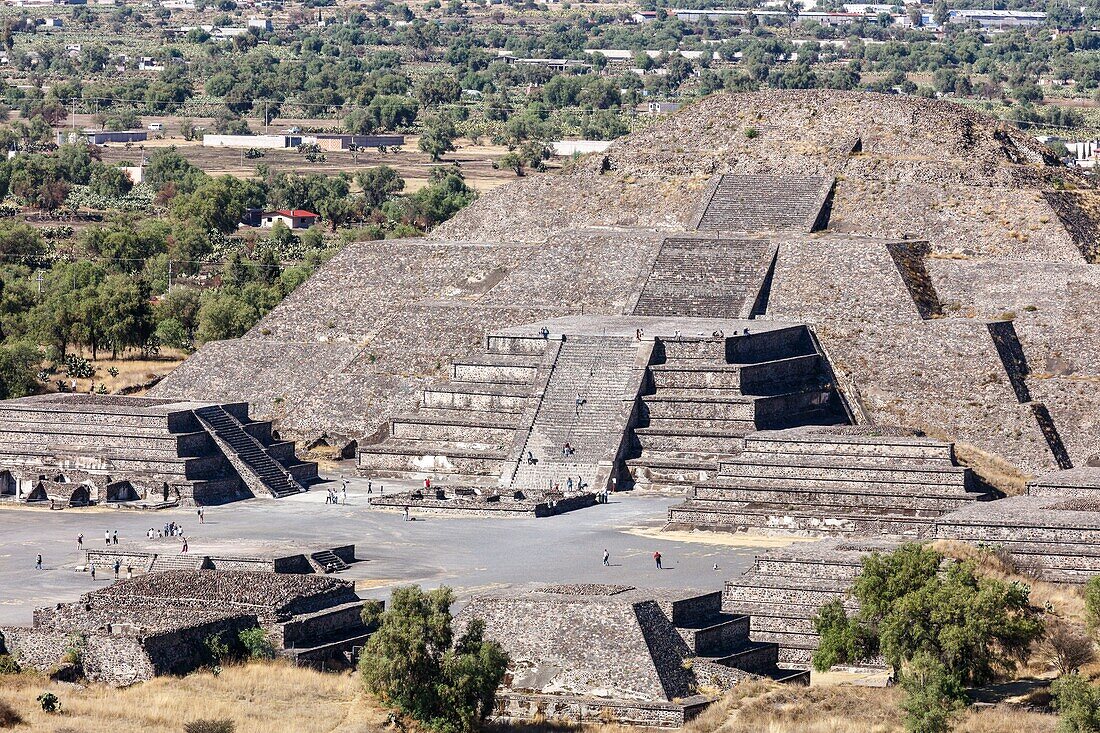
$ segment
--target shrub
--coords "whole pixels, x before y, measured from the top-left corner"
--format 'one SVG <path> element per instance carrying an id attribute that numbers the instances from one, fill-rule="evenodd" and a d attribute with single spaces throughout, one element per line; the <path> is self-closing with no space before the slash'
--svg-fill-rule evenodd
<path id="1" fill-rule="evenodd" d="M 0 728 L 12 728 L 23 723 L 23 719 L 13 707 L 0 700 Z"/>
<path id="2" fill-rule="evenodd" d="M 275 657 L 275 652 L 274 648 L 268 639 L 265 631 L 262 628 L 256 627 L 251 629 L 247 629 L 240 632 L 239 637 L 249 657 L 254 660 L 271 659 Z"/>
<path id="3" fill-rule="evenodd" d="M 50 692 L 44 692 L 35 699 L 39 702 L 43 711 L 47 713 L 60 713 L 62 708 L 60 700 L 56 695 Z"/>
<path id="4" fill-rule="evenodd" d="M 906 714 L 906 730 L 912 733 L 948 733 L 952 715 L 964 705 L 965 693 L 957 678 L 948 672 L 946 667 L 930 654 L 922 652 L 917 654 L 901 673 L 900 684 L 908 695 L 901 705 Z"/>
<path id="5" fill-rule="evenodd" d="M 18 663 L 14 657 L 8 654 L 0 654 L 0 676 L 5 675 L 19 674 L 22 671 Z"/>
<path id="6" fill-rule="evenodd" d="M 1080 629 L 1057 618 L 1054 622 L 1048 624 L 1043 638 L 1039 646 L 1039 652 L 1044 660 L 1061 675 L 1068 674 L 1095 660 L 1095 653 L 1092 639 Z"/>
<path id="7" fill-rule="evenodd" d="M 745 134 L 746 138 L 751 139 L 758 137 L 759 133 L 757 129 L 753 127 L 750 127 L 745 130 Z"/>
<path id="8" fill-rule="evenodd" d="M 1058 678 L 1051 686 L 1051 692 L 1054 698 L 1054 705 L 1060 715 L 1059 733 L 1090 733 L 1100 729 L 1100 690 L 1075 673 Z"/>
<path id="9" fill-rule="evenodd" d="M 1086 622 L 1089 629 L 1094 632 L 1100 627 L 1100 576 L 1094 576 L 1085 583 L 1084 591 L 1086 618 Z"/>
<path id="10" fill-rule="evenodd" d="M 384 609 L 384 603 L 381 601 L 370 599 L 363 602 L 361 613 L 361 619 L 363 624 L 368 627 L 373 627 L 377 626 L 381 619 Z"/>
<path id="11" fill-rule="evenodd" d="M 233 733 L 235 729 L 235 724 L 232 720 L 226 719 L 200 719 L 184 724 L 184 733 Z"/>
<path id="12" fill-rule="evenodd" d="M 360 670 L 367 690 L 429 727 L 442 733 L 471 733 L 491 711 L 494 694 L 506 671 L 507 657 L 498 644 L 483 639 L 484 624 L 478 620 L 472 621 L 462 637 L 454 642 L 450 609 L 454 593 L 446 586 L 426 593 L 417 586 L 394 589 L 388 609 L 382 616 L 380 628 L 369 640 L 360 658 Z"/>

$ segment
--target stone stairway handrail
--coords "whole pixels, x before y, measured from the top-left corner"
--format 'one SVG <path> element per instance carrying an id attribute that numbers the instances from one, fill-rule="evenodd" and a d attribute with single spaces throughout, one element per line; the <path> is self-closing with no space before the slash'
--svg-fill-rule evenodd
<path id="1" fill-rule="evenodd" d="M 220 406 L 216 406 L 212 408 L 200 408 L 204 409 L 215 410 L 227 418 L 232 426 L 238 430 L 266 460 L 271 462 L 284 476 L 291 487 L 296 488 L 298 492 L 308 491 L 294 476 L 291 472 L 268 455 L 265 447 L 243 427 L 241 423 Z M 260 468 L 244 457 L 237 451 L 233 450 L 234 455 L 239 456 L 241 463 L 273 494 L 277 494 L 276 490 L 261 473 Z M 227 439 L 221 435 L 215 426 L 201 414 L 199 409 L 193 413 L 199 421 L 213 438 L 219 442 L 224 442 L 232 447 Z"/>

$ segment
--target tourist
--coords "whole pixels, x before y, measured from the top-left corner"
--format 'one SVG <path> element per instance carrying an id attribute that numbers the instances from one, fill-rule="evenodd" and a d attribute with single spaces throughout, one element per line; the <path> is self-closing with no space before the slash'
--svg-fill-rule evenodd
<path id="1" fill-rule="evenodd" d="M 636 341 L 640 341 L 642 337 L 643 332 L 641 328 L 637 328 L 636 331 L 635 335 Z"/>
<path id="2" fill-rule="evenodd" d="M 540 335 L 541 335 L 543 339 L 548 339 L 550 332 L 548 328 L 544 326 L 540 330 Z"/>
<path id="3" fill-rule="evenodd" d="M 410 516 L 409 507 L 407 504 L 404 508 L 404 521 L 408 521 L 410 520 Z"/>
<path id="4" fill-rule="evenodd" d="M 116 581 L 119 580 L 119 576 L 121 567 L 121 560 L 116 559 L 114 566 L 114 578 Z"/>
<path id="5" fill-rule="evenodd" d="M 133 570 L 132 565 L 128 565 L 127 568 L 127 578 L 128 580 L 132 580 L 133 576 Z"/>
<path id="6" fill-rule="evenodd" d="M 430 490 L 431 486 L 431 481 L 430 477 L 426 477 L 424 480 L 424 486 L 425 490 Z"/>
<path id="7" fill-rule="evenodd" d="M 83 549 L 83 545 L 83 535 L 84 534 L 80 533 L 77 538 L 77 543 L 78 551 Z"/>
<path id="8" fill-rule="evenodd" d="M 662 556 L 659 551 L 655 551 L 653 555 L 654 560 L 656 565 L 656 569 L 660 570 L 664 568 L 662 568 Z"/>
<path id="9" fill-rule="evenodd" d="M 342 488 L 342 502 L 345 506 L 347 503 L 347 482 L 344 480 Z"/>
<path id="10" fill-rule="evenodd" d="M 718 570 L 719 572 L 719 565 L 716 563 L 714 563 L 713 566 L 713 571 L 717 572 Z"/>
<path id="11" fill-rule="evenodd" d="M 90 567 L 90 573 L 91 579 L 94 583 L 96 579 L 96 569 L 94 564 L 93 563 Z"/>
<path id="12" fill-rule="evenodd" d="M 109 530 L 105 530 L 105 544 L 109 546 L 111 543 L 111 539 L 110 532 Z"/>
<path id="13" fill-rule="evenodd" d="M 574 483 L 572 477 L 567 478 L 567 490 L 572 493 Z"/>
<path id="14" fill-rule="evenodd" d="M 35 566 L 37 570 L 42 570 L 43 559 L 41 554 L 37 554 L 36 558 L 36 562 Z"/>
<path id="15" fill-rule="evenodd" d="M 530 465 L 534 465 L 536 462 L 534 458 L 533 453 L 529 450 L 527 453 L 527 464 Z"/>
<path id="16" fill-rule="evenodd" d="M 681 333 L 679 329 L 678 329 L 674 331 L 674 340 L 678 342 L 681 340 Z"/>
<path id="17" fill-rule="evenodd" d="M 114 530 L 112 534 L 112 544 L 117 546 L 118 542 L 118 534 L 117 530 Z"/>
<path id="18" fill-rule="evenodd" d="M 368 495 L 372 495 L 372 482 L 369 478 L 368 481 Z"/>
<path id="19" fill-rule="evenodd" d="M 603 564 L 606 568 L 610 566 L 609 560 L 610 556 L 608 550 L 604 548 L 603 553 Z"/>
<path id="20" fill-rule="evenodd" d="M 189 547 L 188 542 L 186 538 L 183 538 L 182 546 L 181 549 L 181 553 L 186 553 L 189 551 Z"/>
<path id="21" fill-rule="evenodd" d="M 204 522 L 204 508 L 201 506 L 197 508 L 197 515 L 201 524 L 205 523 Z"/>

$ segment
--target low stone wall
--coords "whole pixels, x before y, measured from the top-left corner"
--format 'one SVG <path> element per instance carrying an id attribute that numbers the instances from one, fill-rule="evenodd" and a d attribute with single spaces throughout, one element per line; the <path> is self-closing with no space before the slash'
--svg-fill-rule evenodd
<path id="1" fill-rule="evenodd" d="M 711 700 L 701 700 L 683 704 L 616 700 L 560 695 L 545 695 L 514 693 L 497 694 L 493 713 L 495 717 L 529 720 L 538 719 L 565 720 L 571 723 L 591 723 L 612 722 L 647 727 L 678 728 L 697 715 L 710 704 Z"/>

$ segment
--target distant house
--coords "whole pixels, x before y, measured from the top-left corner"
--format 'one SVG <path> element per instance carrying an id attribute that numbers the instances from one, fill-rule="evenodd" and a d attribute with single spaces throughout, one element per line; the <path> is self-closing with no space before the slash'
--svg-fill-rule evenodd
<path id="1" fill-rule="evenodd" d="M 321 218 L 318 214 L 302 209 L 292 209 L 290 210 L 279 210 L 264 212 L 262 216 L 260 226 L 264 228 L 272 228 L 279 220 L 291 229 L 306 229 L 317 223 Z"/>
<path id="2" fill-rule="evenodd" d="M 82 141 L 88 144 L 99 145 L 110 143 L 126 143 L 143 142 L 148 139 L 148 133 L 144 130 L 113 131 L 85 129 L 79 132 L 65 131 L 57 131 L 56 140 L 57 145 L 74 144 Z"/>

